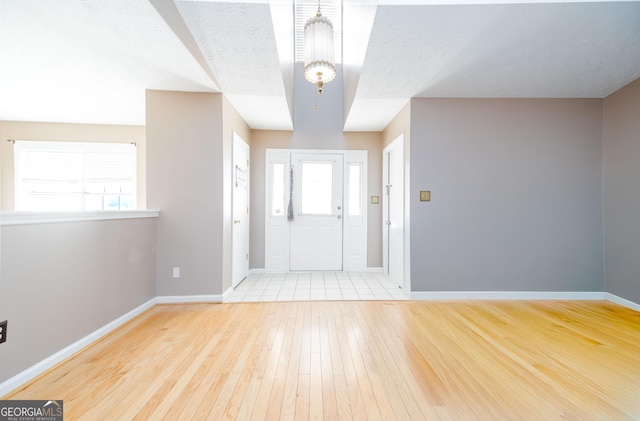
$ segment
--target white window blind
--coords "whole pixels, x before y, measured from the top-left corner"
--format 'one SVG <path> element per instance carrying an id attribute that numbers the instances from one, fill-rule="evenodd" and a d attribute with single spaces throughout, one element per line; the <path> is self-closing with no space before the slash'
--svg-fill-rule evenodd
<path id="1" fill-rule="evenodd" d="M 14 149 L 15 183 L 15 209 L 21 211 L 67 211 L 90 210 L 132 210 L 136 208 L 136 145 L 119 143 L 56 142 L 42 141 L 16 141 Z"/>
<path id="2" fill-rule="evenodd" d="M 319 4 L 317 0 L 295 0 L 295 62 L 304 62 L 304 28 L 307 21 L 316 15 Z M 342 29 L 342 2 L 337 0 L 323 0 L 320 5 L 322 15 L 326 17 L 331 21 L 334 31 L 335 63 L 342 63 L 342 39 L 341 35 Z"/>

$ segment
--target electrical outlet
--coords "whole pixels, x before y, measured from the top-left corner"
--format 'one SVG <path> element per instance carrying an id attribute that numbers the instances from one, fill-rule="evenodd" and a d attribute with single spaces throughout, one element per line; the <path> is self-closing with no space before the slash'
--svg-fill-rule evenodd
<path id="1" fill-rule="evenodd" d="M 0 343 L 2 343 L 6 342 L 7 336 L 7 327 L 8 321 L 6 320 L 2 322 L 0 322 Z"/>

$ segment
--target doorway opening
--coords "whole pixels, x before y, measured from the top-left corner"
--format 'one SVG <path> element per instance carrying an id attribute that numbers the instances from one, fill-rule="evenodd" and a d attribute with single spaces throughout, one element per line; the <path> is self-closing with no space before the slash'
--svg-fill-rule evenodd
<path id="1" fill-rule="evenodd" d="M 406 188 L 405 184 L 404 157 L 404 135 L 401 135 L 383 150 L 383 184 L 384 188 L 383 197 L 383 270 L 394 284 L 408 292 L 410 289 L 406 256 L 408 252 L 406 245 L 405 208 L 405 194 Z"/>
<path id="2" fill-rule="evenodd" d="M 249 272 L 249 163 L 250 149 L 248 144 L 238 135 L 234 131 L 233 135 L 232 158 L 233 159 L 232 202 L 233 221 L 232 228 L 232 287 L 236 287 L 242 280 L 246 278 Z"/>

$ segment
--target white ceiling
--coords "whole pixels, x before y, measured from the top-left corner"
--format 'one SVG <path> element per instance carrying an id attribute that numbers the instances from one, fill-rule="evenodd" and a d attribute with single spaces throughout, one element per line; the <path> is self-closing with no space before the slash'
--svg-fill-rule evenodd
<path id="1" fill-rule="evenodd" d="M 144 91 L 148 89 L 223 92 L 253 129 L 293 129 L 293 2 L 281 0 L 270 1 L 75 0 L 0 0 L 0 120 L 45 121 L 109 124 L 144 124 Z M 533 3 L 498 1 L 343 0 L 343 89 L 346 130 L 382 130 L 410 97 L 498 97 L 603 98 L 640 76 L 640 2 L 552 2 Z"/>

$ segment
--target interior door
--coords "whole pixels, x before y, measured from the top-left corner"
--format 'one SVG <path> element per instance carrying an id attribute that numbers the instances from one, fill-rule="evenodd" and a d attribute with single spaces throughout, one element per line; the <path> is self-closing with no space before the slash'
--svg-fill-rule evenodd
<path id="1" fill-rule="evenodd" d="M 290 222 L 290 270 L 311 270 L 338 271 L 342 270 L 343 224 L 343 155 L 326 153 L 291 153 L 293 184 L 290 217 L 294 217 Z"/>
<path id="2" fill-rule="evenodd" d="M 233 185 L 232 190 L 233 214 L 232 237 L 232 286 L 235 287 L 248 275 L 249 269 L 249 146 L 239 136 L 234 133 L 233 140 L 233 172 L 232 181 Z"/>
<path id="3" fill-rule="evenodd" d="M 404 174 L 404 155 L 402 142 L 398 141 L 396 145 L 386 153 L 385 158 L 387 162 L 386 185 L 386 197 L 385 208 L 387 239 L 387 261 L 385 266 L 390 279 L 397 285 L 404 288 L 404 187 L 403 172 Z"/>

